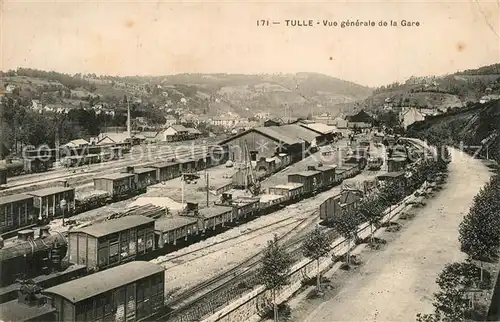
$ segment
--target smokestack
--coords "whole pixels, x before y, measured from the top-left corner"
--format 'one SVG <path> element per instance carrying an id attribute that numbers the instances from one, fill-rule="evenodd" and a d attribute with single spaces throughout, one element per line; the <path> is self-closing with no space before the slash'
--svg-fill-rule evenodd
<path id="1" fill-rule="evenodd" d="M 130 109 L 130 105 L 129 101 L 130 99 L 128 97 L 127 102 L 127 133 L 129 138 L 131 138 L 131 120 Z"/>

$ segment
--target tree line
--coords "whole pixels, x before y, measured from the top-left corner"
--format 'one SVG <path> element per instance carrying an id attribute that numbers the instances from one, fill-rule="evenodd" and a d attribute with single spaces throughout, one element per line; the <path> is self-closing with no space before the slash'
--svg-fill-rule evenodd
<path id="1" fill-rule="evenodd" d="M 360 203 L 356 208 L 350 209 L 341 215 L 326 221 L 326 227 L 331 228 L 336 234 L 331 234 L 318 226 L 307 235 L 301 246 L 303 256 L 315 262 L 317 267 L 316 280 L 316 293 L 320 294 L 322 290 L 321 279 L 320 260 L 330 255 L 334 238 L 339 235 L 347 241 L 348 249 L 345 255 L 345 264 L 348 268 L 351 264 L 350 249 L 353 244 L 361 242 L 358 235 L 358 226 L 366 221 L 370 226 L 370 234 L 367 241 L 372 247 L 378 242 L 374 236 L 375 229 L 381 227 L 385 209 L 389 209 L 400 202 L 406 197 L 422 186 L 423 182 L 432 180 L 440 173 L 446 172 L 450 159 L 449 150 L 444 146 L 438 146 L 436 159 L 419 161 L 409 171 L 409 177 L 405 179 L 405 183 L 394 181 L 387 182 L 377 194 L 362 199 Z M 280 243 L 276 235 L 273 240 L 269 241 L 263 255 L 263 259 L 259 273 L 262 282 L 271 293 L 271 305 L 265 313 L 273 316 L 274 321 L 279 321 L 279 312 L 289 313 L 285 305 L 277 305 L 277 296 L 280 290 L 289 284 L 289 275 L 293 262 L 292 258 L 285 248 Z"/>

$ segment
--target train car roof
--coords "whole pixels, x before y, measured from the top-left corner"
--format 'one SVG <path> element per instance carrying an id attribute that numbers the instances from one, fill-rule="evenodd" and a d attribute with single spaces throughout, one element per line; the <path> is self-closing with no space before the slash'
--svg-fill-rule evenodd
<path id="1" fill-rule="evenodd" d="M 93 236 L 97 238 L 105 236 L 136 227 L 145 224 L 151 223 L 155 221 L 154 219 L 145 216 L 137 215 L 132 215 L 110 220 L 93 225 L 89 226 L 76 230 L 71 231 L 68 233 L 85 233 L 89 235 Z"/>
<path id="2" fill-rule="evenodd" d="M 179 164 L 178 162 L 162 162 L 164 163 L 160 163 L 149 166 L 156 169 L 157 168 L 164 168 L 176 165 L 180 165 Z"/>
<path id="3" fill-rule="evenodd" d="M 198 222 L 196 218 L 184 216 L 175 216 L 177 217 L 169 218 L 165 218 L 158 220 L 155 221 L 155 230 L 158 231 L 164 232 L 174 230 L 188 225 L 192 225 Z"/>
<path id="4" fill-rule="evenodd" d="M 0 311 L 2 316 L 2 320 L 7 321 L 28 321 L 34 319 L 36 320 L 37 317 L 56 311 L 56 309 L 48 304 L 41 306 L 32 306 L 25 304 L 19 303 L 17 299 L 11 301 L 0 304 Z"/>
<path id="5" fill-rule="evenodd" d="M 320 174 L 321 172 L 322 171 L 310 170 L 305 170 L 305 171 L 294 173 L 290 173 L 289 176 L 292 175 L 298 175 L 308 177 Z"/>
<path id="6" fill-rule="evenodd" d="M 151 167 L 140 167 L 142 168 L 138 168 L 134 169 L 134 173 L 139 174 L 140 174 L 156 171 L 156 169 Z"/>
<path id="7" fill-rule="evenodd" d="M 275 186 L 270 188 L 286 189 L 290 190 L 298 188 L 303 186 L 304 185 L 299 183 L 295 183 L 291 182 L 293 183 L 288 183 Z"/>
<path id="8" fill-rule="evenodd" d="M 211 218 L 232 211 L 232 207 L 215 205 L 210 207 L 199 209 L 199 214 L 205 218 Z"/>
<path id="9" fill-rule="evenodd" d="M 54 294 L 65 298 L 73 303 L 77 303 L 83 300 L 91 298 L 109 291 L 145 278 L 155 274 L 165 271 L 161 266 L 145 261 L 133 261 L 99 272 L 64 283 L 47 289 L 41 292 L 48 294 Z"/>
<path id="10" fill-rule="evenodd" d="M 26 194 L 15 194 L 13 195 L 12 195 L 0 197 L 0 205 L 3 205 L 12 203 L 24 200 L 32 199 L 34 197 Z"/>
<path id="11" fill-rule="evenodd" d="M 93 179 L 100 179 L 113 180 L 117 180 L 125 178 L 134 176 L 134 174 L 132 173 L 127 173 L 121 172 L 119 173 L 114 173 L 96 177 L 96 178 Z"/>
<path id="12" fill-rule="evenodd" d="M 69 191 L 73 191 L 76 190 L 72 187 L 51 187 L 43 189 L 29 192 L 26 193 L 33 196 L 42 197 L 43 197 L 56 194 L 63 192 Z"/>
<path id="13" fill-rule="evenodd" d="M 316 166 L 315 169 L 319 171 L 331 171 L 336 169 L 337 167 L 337 165 L 324 165 L 320 166 Z"/>

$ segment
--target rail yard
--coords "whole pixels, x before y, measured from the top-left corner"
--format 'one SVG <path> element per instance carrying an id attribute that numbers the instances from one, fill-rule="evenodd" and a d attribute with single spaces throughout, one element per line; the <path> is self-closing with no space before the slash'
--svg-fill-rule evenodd
<path id="1" fill-rule="evenodd" d="M 149 160 L 137 160 L 140 154 L 133 148 L 120 159 L 96 165 L 82 165 L 35 175 L 31 174 L 8 177 L 0 198 L 0 209 L 6 209 L 1 225 L 2 239 L 0 254 L 2 269 L 1 305 L 22 321 L 28 313 L 16 299 L 18 290 L 29 294 L 40 293 L 53 299 L 55 306 L 47 305 L 37 311 L 40 318 L 62 321 L 66 319 L 88 320 L 101 319 L 164 320 L 180 321 L 188 317 L 193 320 L 200 320 L 218 308 L 228 304 L 231 298 L 249 291 L 259 283 L 257 273 L 261 253 L 267 242 L 276 235 L 297 262 L 302 258 L 299 248 L 307 233 L 325 219 L 320 213 L 320 206 L 333 196 L 339 196 L 348 207 L 377 190 L 379 175 L 403 170 L 410 161 L 395 158 L 377 150 L 377 146 L 370 136 L 359 139 L 367 144 L 350 144 L 344 139 L 332 139 L 331 130 L 317 131 L 298 124 L 252 128 L 214 145 L 204 142 L 187 152 L 162 151 L 161 146 L 150 147 Z M 367 168 L 370 150 L 374 156 L 383 156 L 384 162 L 378 169 Z M 86 283 L 97 284 L 91 291 L 78 296 L 68 295 Z M 125 275 L 120 279 L 109 279 L 114 274 Z M 335 231 L 323 227 L 330 235 L 337 236 Z M 127 298 L 135 303 L 127 306 Z M 258 149 L 267 144 L 272 148 Z"/>

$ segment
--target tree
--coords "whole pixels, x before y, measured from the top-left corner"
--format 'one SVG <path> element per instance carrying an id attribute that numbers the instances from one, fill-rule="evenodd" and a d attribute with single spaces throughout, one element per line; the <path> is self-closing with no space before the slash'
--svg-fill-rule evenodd
<path id="1" fill-rule="evenodd" d="M 291 257 L 279 244 L 277 235 L 275 235 L 273 240 L 269 241 L 263 255 L 262 264 L 260 271 L 260 275 L 263 283 L 272 294 L 274 317 L 275 322 L 278 322 L 278 307 L 276 301 L 276 294 L 282 287 L 288 283 L 289 279 L 289 272 L 293 262 Z"/>
<path id="2" fill-rule="evenodd" d="M 464 321 L 469 316 L 470 310 L 469 300 L 467 297 L 467 293 L 473 290 L 478 285 L 480 272 L 476 265 L 468 262 L 463 263 L 453 263 L 446 266 L 437 278 L 436 282 L 441 289 L 434 294 L 434 300 L 433 305 L 435 309 L 433 314 L 417 314 L 417 321 L 421 322 L 442 321 L 450 322 L 455 321 Z"/>
<path id="3" fill-rule="evenodd" d="M 483 271 L 482 262 L 496 256 L 498 248 L 500 245 L 500 220 L 497 215 L 500 210 L 500 187 L 498 178 L 495 176 L 483 187 L 475 198 L 473 204 L 468 213 L 464 218 L 459 227 L 459 239 L 462 251 L 469 255 L 470 259 L 479 260 L 481 264 L 481 281 L 482 281 Z"/>
<path id="4" fill-rule="evenodd" d="M 346 255 L 346 261 L 347 265 L 350 265 L 350 250 L 352 241 L 356 241 L 358 237 L 357 232 L 358 226 L 361 222 L 359 214 L 356 209 L 348 211 L 340 216 L 336 216 L 330 219 L 327 224 L 330 227 L 334 229 L 343 237 L 347 240 L 348 245 Z"/>
<path id="5" fill-rule="evenodd" d="M 327 257 L 331 248 L 331 238 L 323 231 L 317 226 L 316 228 L 307 235 L 302 246 L 302 251 L 304 256 L 308 258 L 317 262 L 317 287 L 318 293 L 321 289 L 321 274 L 320 269 L 319 262 L 322 257 Z"/>
<path id="6" fill-rule="evenodd" d="M 397 203 L 403 199 L 404 197 L 405 192 L 398 183 L 391 181 L 389 181 L 384 185 L 380 191 L 379 196 L 380 199 L 384 202 L 384 206 L 391 206 Z"/>
<path id="7" fill-rule="evenodd" d="M 372 198 L 367 198 L 363 200 L 358 209 L 360 214 L 370 225 L 370 240 L 373 244 L 373 236 L 374 232 L 373 227 L 378 227 L 383 217 L 383 211 L 384 209 L 383 202 L 381 202 L 379 198 L 374 197 Z"/>

